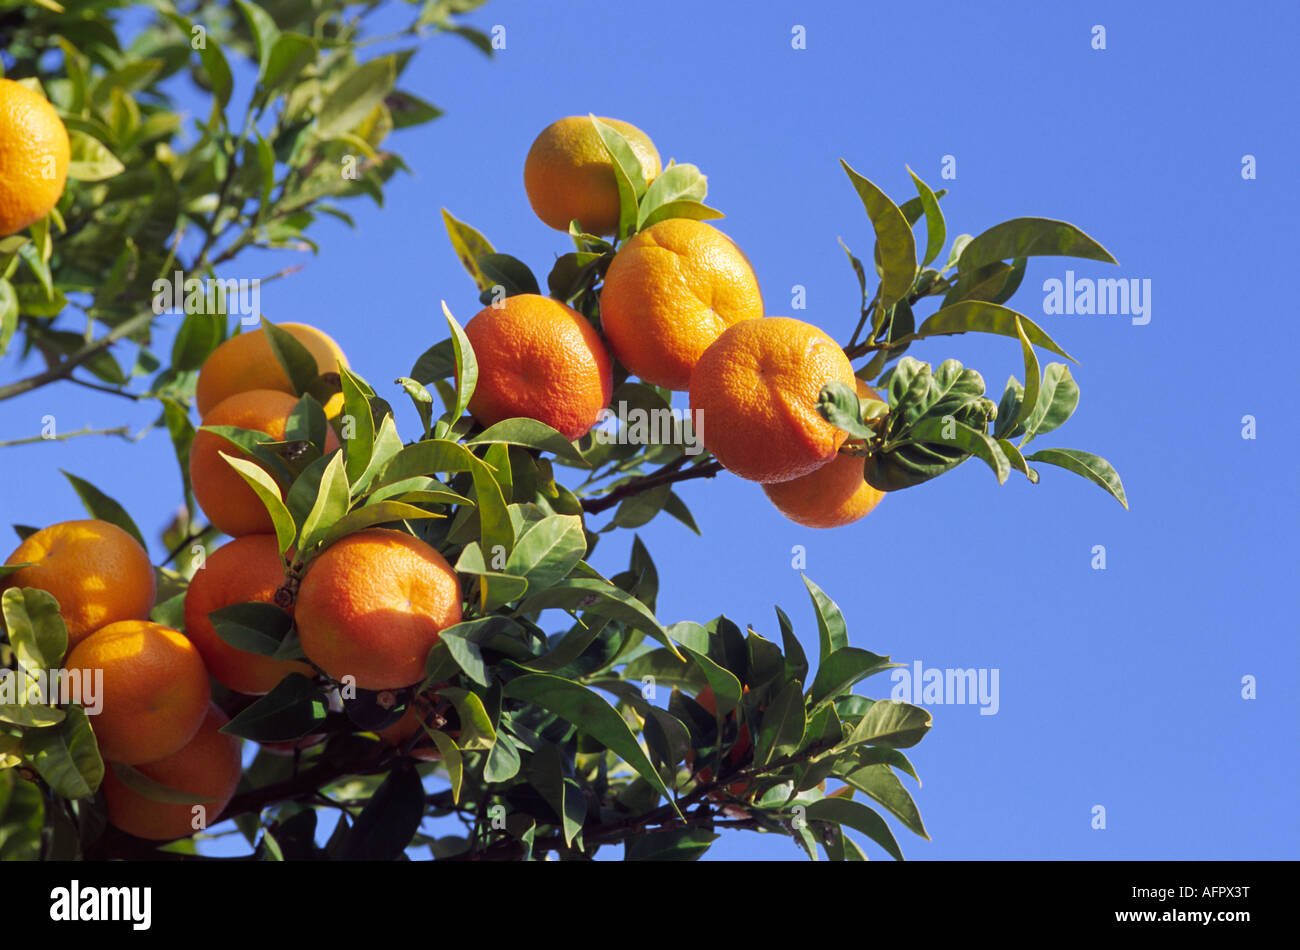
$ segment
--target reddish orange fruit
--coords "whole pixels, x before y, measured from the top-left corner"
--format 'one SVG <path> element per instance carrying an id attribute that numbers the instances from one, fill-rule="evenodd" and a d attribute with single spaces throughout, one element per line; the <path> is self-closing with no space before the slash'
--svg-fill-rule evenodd
<path id="1" fill-rule="evenodd" d="M 424 676 L 426 655 L 439 642 L 441 630 L 462 620 L 462 597 L 459 582 L 452 567 L 439 552 L 426 543 L 400 531 L 377 528 L 354 533 L 326 548 L 308 567 L 298 593 L 295 612 L 302 649 L 310 659 L 336 681 L 351 677 L 356 686 L 368 690 L 400 689 L 417 682 Z"/>
<path id="2" fill-rule="evenodd" d="M 259 695 L 270 692 L 283 677 L 295 671 L 312 678 L 314 671 L 307 663 L 281 660 L 235 648 L 220 637 L 208 616 L 216 610 L 246 602 L 274 603 L 276 591 L 284 584 L 284 572 L 275 535 L 259 535 L 236 538 L 214 551 L 194 576 L 186 593 L 184 607 L 186 634 L 199 650 L 210 673 L 226 687 L 240 693 Z"/>
<path id="3" fill-rule="evenodd" d="M 63 664 L 67 670 L 94 677 L 102 670 L 101 709 L 89 718 L 104 759 L 131 765 L 153 762 L 176 752 L 192 738 L 205 717 L 211 699 L 208 674 L 196 647 L 182 633 L 148 621 L 128 620 L 108 625 L 85 638 L 70 651 Z"/>
<path id="4" fill-rule="evenodd" d="M 464 328 L 477 360 L 479 377 L 468 409 L 482 425 L 489 426 L 508 418 L 521 417 L 536 419 L 559 431 L 566 439 L 575 440 L 590 430 L 608 405 L 612 390 L 612 364 L 598 333 L 581 314 L 556 300 L 535 294 L 519 294 L 482 309 Z"/>
<path id="5" fill-rule="evenodd" d="M 840 346 L 816 326 L 789 318 L 770 317 L 742 321 L 726 329 L 701 357 L 691 375 L 690 406 L 705 445 L 723 466 L 740 477 L 765 483 L 785 481 L 805 475 L 830 462 L 848 435 L 822 418 L 815 407 L 822 386 L 836 380 L 852 387 L 855 383 L 852 367 Z"/>
<path id="6" fill-rule="evenodd" d="M 157 801 L 128 788 L 114 773 L 111 765 L 107 766 L 101 787 L 110 824 L 134 836 L 152 840 L 166 840 L 188 836 L 215 824 L 234 796 L 242 771 L 239 738 L 218 731 L 230 720 L 219 708 L 209 703 L 201 725 L 191 740 L 171 755 L 136 767 L 146 776 L 161 785 L 205 800 L 194 804 L 173 803 Z"/>

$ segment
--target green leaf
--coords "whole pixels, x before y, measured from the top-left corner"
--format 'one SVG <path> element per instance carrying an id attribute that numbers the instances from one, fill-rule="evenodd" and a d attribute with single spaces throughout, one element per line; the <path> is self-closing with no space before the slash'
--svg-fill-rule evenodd
<path id="1" fill-rule="evenodd" d="M 794 753 L 799 747 L 804 737 L 806 722 L 802 683 L 796 680 L 788 683 L 775 697 L 764 712 L 755 746 L 755 765 L 762 765 Z"/>
<path id="2" fill-rule="evenodd" d="M 926 418 L 915 425 L 910 431 L 911 444 L 931 445 L 939 443 L 955 447 L 986 462 L 997 478 L 999 484 L 1003 484 L 1010 473 L 1010 463 L 997 441 L 980 431 L 955 420 L 946 421 L 939 418 Z"/>
<path id="3" fill-rule="evenodd" d="M 263 317 L 260 322 L 267 341 L 289 380 L 296 394 L 301 394 L 307 391 L 321 373 L 315 359 L 307 348 L 293 335 Z"/>
<path id="4" fill-rule="evenodd" d="M 915 278 L 917 268 L 915 244 L 910 226 L 900 210 L 876 185 L 853 170 L 844 160 L 840 161 L 862 201 L 876 234 L 880 265 L 883 271 L 880 290 L 881 302 L 887 307 L 906 296 Z"/>
<path id="5" fill-rule="evenodd" d="M 720 722 L 740 704 L 742 692 L 742 684 L 736 675 L 704 654 L 682 644 L 680 648 L 700 669 L 713 694 L 715 703 L 715 716 Z"/>
<path id="6" fill-rule="evenodd" d="M 662 796 L 669 798 L 668 789 L 619 713 L 596 693 L 578 684 L 549 674 L 529 673 L 515 679 L 506 684 L 502 692 L 505 697 L 535 704 L 565 719 L 612 751 L 644 778 Z"/>
<path id="7" fill-rule="evenodd" d="M 1108 461 L 1094 454 L 1075 449 L 1043 449 L 1027 457 L 1026 461 L 1031 462 L 1036 461 L 1060 467 L 1086 478 L 1103 488 L 1128 510 L 1128 505 L 1124 489 L 1118 473 Z"/>
<path id="8" fill-rule="evenodd" d="M 351 71 L 326 99 L 318 117 L 318 133 L 321 138 L 326 139 L 354 130 L 392 90 L 396 80 L 396 59 L 390 55 L 370 60 Z"/>
<path id="9" fill-rule="evenodd" d="M 909 167 L 908 171 L 918 191 L 918 198 L 925 214 L 927 226 L 927 247 L 920 266 L 928 266 L 939 254 L 946 240 L 946 225 L 935 194 L 926 183 L 919 178 Z"/>
<path id="10" fill-rule="evenodd" d="M 1016 317 L 1021 320 L 1026 335 L 1031 342 L 1073 362 L 1077 362 L 1028 317 L 1000 305 L 979 301 L 964 301 L 940 309 L 923 323 L 915 334 L 916 338 L 972 332 L 983 332 L 1017 338 Z"/>
<path id="11" fill-rule="evenodd" d="M 908 200 L 899 206 L 910 227 L 915 225 L 926 211 L 920 196 Z M 947 195 L 947 189 L 941 189 L 932 193 L 937 201 Z M 968 241 L 970 236 L 966 235 Z"/>
<path id="12" fill-rule="evenodd" d="M 462 689 L 450 687 L 439 688 L 439 695 L 452 701 L 457 711 L 461 725 L 461 732 L 457 745 L 463 751 L 485 751 L 491 749 L 497 738 L 496 732 L 481 698 L 475 693 Z"/>
<path id="13" fill-rule="evenodd" d="M 806 678 L 809 666 L 804 650 L 794 633 L 793 626 L 782 608 L 778 606 L 775 609 L 782 636 L 782 640 L 785 657 L 786 675 L 787 679 L 803 682 Z"/>
<path id="14" fill-rule="evenodd" d="M 293 624 L 292 616 L 274 604 L 253 601 L 228 605 L 211 612 L 208 616 L 218 636 L 229 645 L 239 650 L 263 656 L 274 656 L 280 649 Z"/>
<path id="15" fill-rule="evenodd" d="M 801 573 L 802 578 L 809 592 L 818 619 L 819 639 L 819 664 L 834 652 L 848 646 L 847 626 L 839 607 L 813 581 Z"/>
<path id="16" fill-rule="evenodd" d="M 559 749 L 552 744 L 544 744 L 530 759 L 528 772 L 532 785 L 560 819 L 561 831 L 568 846 L 581 831 L 586 813 L 586 801 L 581 789 L 574 780 L 564 776 L 564 766 Z"/>
<path id="17" fill-rule="evenodd" d="M 424 814 L 425 794 L 419 773 L 414 768 L 394 768 L 385 778 L 370 798 L 341 842 L 336 857 L 343 861 L 393 861 L 399 859 L 420 827 Z"/>
<path id="18" fill-rule="evenodd" d="M 528 590 L 535 592 L 543 590 L 564 579 L 585 555 L 587 546 L 581 517 L 573 515 L 552 515 L 533 523 L 519 535 L 505 565 L 505 573 L 524 577 L 528 582 Z"/>
<path id="19" fill-rule="evenodd" d="M 358 481 L 367 470 L 374 448 L 375 429 L 374 419 L 367 396 L 370 388 L 366 383 L 348 369 L 340 367 L 339 373 L 344 397 L 344 410 L 341 420 L 345 437 L 346 455 L 345 467 L 349 482 Z"/>
<path id="20" fill-rule="evenodd" d="M 315 503 L 303 522 L 299 537 L 298 552 L 307 552 L 331 531 L 333 527 L 348 511 L 350 500 L 350 490 L 342 454 L 335 452 L 331 458 L 324 471 Z"/>
<path id="21" fill-rule="evenodd" d="M 384 103 L 392 117 L 394 129 L 402 129 L 426 123 L 438 118 L 444 114 L 441 109 L 418 97 L 404 91 L 394 91 L 385 98 Z"/>
<path id="22" fill-rule="evenodd" d="M 494 252 L 494 248 L 484 236 L 471 226 L 457 219 L 444 207 L 442 211 L 443 221 L 454 250 L 462 265 L 474 280 L 479 292 L 489 289 L 493 282 L 484 275 L 477 263 L 480 257 Z M 419 373 L 413 371 L 412 376 L 427 382 Z"/>
<path id="23" fill-rule="evenodd" d="M 805 818 L 810 821 L 826 821 L 851 828 L 865 835 L 897 860 L 903 860 L 903 856 L 895 838 L 884 819 L 868 806 L 848 799 L 827 797 L 806 805 Z"/>
<path id="24" fill-rule="evenodd" d="M 641 161 L 621 133 L 594 116 L 590 116 L 591 122 L 607 153 L 614 172 L 614 180 L 619 190 L 619 226 L 615 237 L 622 239 L 631 233 L 637 221 L 637 204 L 646 190 L 645 170 L 641 169 Z"/>
<path id="25" fill-rule="evenodd" d="M 1033 410 L 1024 422 L 1024 437 L 1021 442 L 1022 446 L 1038 436 L 1056 429 L 1071 417 L 1079 403 L 1079 389 L 1066 365 L 1059 363 L 1049 363 L 1044 369 L 1042 386 Z"/>
<path id="26" fill-rule="evenodd" d="M 422 725 L 426 733 L 434 740 L 439 752 L 451 786 L 453 802 L 459 803 L 464 773 L 463 758 L 462 754 L 452 738 L 442 731 L 434 730 Z"/>
<path id="27" fill-rule="evenodd" d="M 961 255 L 962 270 L 970 271 L 996 261 L 1033 256 L 1065 256 L 1118 264 L 1117 260 L 1098 243 L 1072 224 L 1047 218 L 1025 217 L 1012 219 L 994 226 L 971 240 Z"/>
<path id="28" fill-rule="evenodd" d="M 699 859 L 721 835 L 703 828 L 685 827 L 644 833 L 626 839 L 624 845 L 624 860 L 629 861 L 694 861 Z"/>
<path id="29" fill-rule="evenodd" d="M 233 468 L 257 495 L 269 513 L 279 545 L 280 553 L 284 554 L 293 545 L 297 532 L 292 516 L 284 502 L 279 487 L 273 478 L 254 462 L 233 456 L 223 452 L 217 453 Z"/>
<path id="30" fill-rule="evenodd" d="M 863 744 L 886 746 L 892 748 L 909 748 L 920 742 L 932 726 L 932 715 L 923 708 L 894 700 L 880 700 L 872 703 L 841 746 L 844 749 Z"/>
<path id="31" fill-rule="evenodd" d="M 223 733 L 261 742 L 294 740 L 317 731 L 327 715 L 327 705 L 312 681 L 301 673 L 291 673 L 282 679 L 271 692 L 255 700 L 219 730 Z"/>
<path id="32" fill-rule="evenodd" d="M 218 43 L 214 42 L 209 43 L 205 42 L 197 51 L 212 90 L 214 100 L 212 113 L 214 121 L 220 118 L 230 100 L 233 89 L 233 80 L 230 67 Z"/>
<path id="33" fill-rule="evenodd" d="M 820 415 L 834 426 L 846 432 L 855 439 L 874 440 L 875 432 L 861 422 L 861 404 L 853 388 L 840 381 L 831 381 L 821 388 L 815 406 Z"/>
<path id="34" fill-rule="evenodd" d="M 466 446 L 490 443 L 505 443 L 549 452 L 577 466 L 589 468 L 589 464 L 573 444 L 557 431 L 545 423 L 527 418 L 510 418 L 497 423 L 465 442 Z"/>
<path id="35" fill-rule="evenodd" d="M 929 840 L 918 809 L 910 794 L 889 766 L 884 764 L 849 769 L 842 772 L 837 770 L 836 774 L 847 784 L 871 797 L 893 814 L 912 832 Z"/>
<path id="36" fill-rule="evenodd" d="M 848 692 L 855 683 L 869 675 L 884 668 L 889 661 L 888 657 L 875 654 L 866 650 L 849 646 L 843 646 L 826 655 L 819 663 L 818 669 L 808 695 L 815 709 Z"/>
<path id="37" fill-rule="evenodd" d="M 481 255 L 477 261 L 478 269 L 490 283 L 483 293 L 491 299 L 497 299 L 501 294 L 495 291 L 496 286 L 502 288 L 503 296 L 508 297 L 523 294 L 540 294 L 540 288 L 536 277 L 524 263 L 511 255 L 493 252 Z"/>
<path id="38" fill-rule="evenodd" d="M 73 129 L 68 132 L 71 149 L 67 175 L 70 180 L 89 182 L 100 182 L 114 177 L 125 171 L 125 166 L 101 141 L 82 131 Z"/>
<path id="39" fill-rule="evenodd" d="M 678 200 L 658 206 L 653 212 L 645 216 L 643 223 L 639 226 L 638 230 L 648 228 L 664 220 L 671 219 L 688 219 L 702 221 L 718 219 L 726 216 L 720 211 L 695 200 Z"/>
<path id="40" fill-rule="evenodd" d="M 119 763 L 108 763 L 116 778 L 126 787 L 137 794 L 149 800 L 169 804 L 190 805 L 214 802 L 215 798 L 176 789 L 154 780 L 136 768 Z"/>
<path id="41" fill-rule="evenodd" d="M 72 485 L 87 511 L 92 517 L 111 523 L 129 533 L 143 548 L 147 547 L 140 531 L 124 508 L 114 499 L 105 494 L 89 482 L 65 471 L 60 470 Z"/>
<path id="42" fill-rule="evenodd" d="M 636 598 L 604 580 L 592 578 L 570 578 L 562 583 L 531 595 L 520 605 L 519 612 L 526 614 L 548 608 L 576 609 L 607 617 L 647 633 L 677 654 L 677 649 L 668 633 L 645 605 Z"/>
<path id="43" fill-rule="evenodd" d="M 26 730 L 22 738 L 22 750 L 26 759 L 57 795 L 70 799 L 88 798 L 97 790 L 104 774 L 104 765 L 87 715 L 79 705 L 72 705 L 66 708 L 64 721 L 54 726 Z"/>
<path id="44" fill-rule="evenodd" d="M 46 591 L 33 588 L 10 587 L 0 595 L 0 605 L 9 642 L 19 667 L 33 672 L 59 669 L 68 647 L 67 629 L 60 613 L 57 599 Z M 45 697 L 46 702 L 53 704 L 56 697 Z"/>
<path id="45" fill-rule="evenodd" d="M 270 14 L 260 6 L 248 0 L 235 0 L 248 22 L 258 53 L 258 61 L 260 65 L 259 75 L 264 74 L 277 38 L 279 34 L 279 30 Z"/>
<path id="46" fill-rule="evenodd" d="M 446 418 L 448 422 L 453 422 L 464 414 L 476 388 L 478 377 L 478 363 L 472 347 L 463 329 L 451 313 L 445 301 L 442 301 L 442 310 L 451 332 L 451 340 L 455 356 L 457 397 L 454 410 L 448 412 Z"/>
<path id="47" fill-rule="evenodd" d="M 295 33 L 283 33 L 276 37 L 271 46 L 261 78 L 261 103 L 267 103 L 282 91 L 292 88 L 304 68 L 313 62 L 317 54 L 316 44 L 311 38 Z"/>

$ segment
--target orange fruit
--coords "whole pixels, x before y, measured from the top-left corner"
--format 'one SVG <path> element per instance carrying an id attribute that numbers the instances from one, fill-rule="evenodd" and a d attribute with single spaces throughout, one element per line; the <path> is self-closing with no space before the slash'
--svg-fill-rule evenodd
<path id="1" fill-rule="evenodd" d="M 57 203 L 65 187 L 70 159 L 70 141 L 64 124 L 49 101 L 42 95 L 13 80 L 0 79 L 0 236 L 10 235 L 45 217 Z"/>
<path id="2" fill-rule="evenodd" d="M 236 648 L 221 638 L 208 615 L 221 608 L 252 601 L 273 603 L 276 591 L 284 584 L 284 572 L 275 535 L 258 534 L 236 538 L 214 551 L 191 581 L 184 600 L 185 633 L 198 649 L 210 674 L 228 688 L 244 694 L 259 695 L 270 692 L 284 676 L 297 671 L 311 678 L 315 673 L 309 665 L 294 661 L 278 660 Z"/>
<path id="3" fill-rule="evenodd" d="M 468 409 L 484 427 L 508 418 L 527 417 L 546 423 L 572 441 L 588 432 L 607 406 L 612 392 L 612 363 L 598 333 L 582 315 L 559 301 L 536 294 L 522 294 L 505 298 L 496 306 L 484 307 L 464 328 L 477 360 L 479 377 Z"/>
<path id="4" fill-rule="evenodd" d="M 93 631 L 115 621 L 147 618 L 154 603 L 156 588 L 154 571 L 146 550 L 125 530 L 97 518 L 59 522 L 34 533 L 24 540 L 5 561 L 6 566 L 28 562 L 32 565 L 18 570 L 0 582 L 0 591 L 14 586 L 44 589 L 58 600 L 71 647 Z"/>
<path id="5" fill-rule="evenodd" d="M 884 495 L 865 481 L 863 476 L 864 456 L 839 453 L 834 460 L 806 475 L 788 481 L 763 485 L 764 492 L 780 512 L 792 521 L 811 528 L 833 528 L 849 524 L 863 518 L 875 508 Z M 879 399 L 878 395 L 859 379 L 857 386 L 859 399 Z"/>
<path id="6" fill-rule="evenodd" d="M 725 468 L 743 478 L 761 482 L 787 481 L 809 473 L 831 461 L 848 435 L 822 418 L 815 406 L 823 385 L 836 379 L 852 387 L 855 383 L 852 367 L 840 346 L 816 326 L 783 316 L 741 321 L 725 330 L 700 358 L 691 375 L 690 406 L 704 444 Z"/>
<path id="7" fill-rule="evenodd" d="M 257 495 L 219 453 L 241 458 L 248 458 L 231 443 L 217 434 L 200 430 L 195 434 L 190 453 L 190 473 L 195 499 L 216 528 L 232 537 L 270 533 L 274 530 L 270 517 Z M 297 404 L 297 399 L 286 393 L 270 390 L 250 390 L 232 395 L 214 407 L 204 420 L 204 425 L 227 426 L 263 432 L 274 442 L 284 441 L 288 418 Z M 327 453 L 339 448 L 338 440 L 331 428 L 327 433 Z"/>
<path id="8" fill-rule="evenodd" d="M 608 270 L 601 295 L 601 323 L 612 352 L 628 370 L 646 382 L 682 392 L 689 387 L 691 371 L 704 351 L 726 328 L 744 319 L 764 316 L 760 286 L 746 257 L 727 236 L 704 222 L 679 218 L 661 221 L 633 237 L 617 253 Z"/>
<path id="9" fill-rule="evenodd" d="M 230 720 L 215 704 L 209 704 L 201 724 L 194 736 L 179 750 L 154 762 L 137 766 L 138 770 L 152 780 L 170 788 L 206 800 L 192 804 L 172 803 L 153 800 L 129 788 L 115 775 L 111 765 L 106 765 L 102 788 L 109 823 L 133 836 L 153 840 L 166 840 L 188 836 L 215 824 L 234 796 L 242 771 L 239 738 L 217 731 Z"/>
<path id="10" fill-rule="evenodd" d="M 260 328 L 228 338 L 208 356 L 200 371 L 196 386 L 196 402 L 200 418 L 205 418 L 214 407 L 230 396 L 251 390 L 273 390 L 296 396 L 294 388 L 266 338 L 266 331 Z M 294 323 L 279 324 L 313 355 L 320 374 L 335 373 L 348 364 L 337 343 L 325 333 L 312 326 Z M 341 394 L 327 405 L 327 415 L 334 416 L 342 408 Z"/>
<path id="11" fill-rule="evenodd" d="M 752 753 L 752 740 L 747 723 L 742 722 L 739 733 L 726 756 L 727 764 L 733 768 L 739 767 Z M 694 700 L 708 712 L 716 716 L 716 698 L 711 686 L 705 686 Z M 743 798 L 751 786 L 750 781 L 739 781 L 729 785 L 728 790 L 733 797 Z M 712 769 L 704 765 L 698 772 L 699 781 L 705 785 L 713 781 Z M 694 751 L 689 751 L 686 757 L 687 768 L 693 767 Z M 737 711 L 732 711 L 724 718 L 728 722 L 735 722 Z M 718 792 L 709 797 L 716 799 L 722 797 Z M 743 692 L 749 692 L 749 687 L 744 685 Z"/>
<path id="12" fill-rule="evenodd" d="M 409 755 L 413 758 L 425 761 L 439 761 L 442 757 L 433 740 L 428 737 L 420 723 L 421 719 L 433 729 L 432 715 L 435 708 L 432 698 L 437 692 L 419 695 L 409 704 L 404 715 L 391 726 L 377 731 L 377 735 L 389 746 L 400 747 L 404 746 L 419 733 L 424 737 L 419 739 L 410 750 Z"/>
<path id="13" fill-rule="evenodd" d="M 544 223 L 558 230 L 567 231 L 572 220 L 577 219 L 585 232 L 598 235 L 613 235 L 617 230 L 620 208 L 617 182 L 614 169 L 598 132 L 589 116 L 573 116 L 558 120 L 545 128 L 533 142 L 526 157 L 524 173 L 525 190 L 533 210 Z M 644 132 L 629 123 L 614 119 L 600 118 L 627 139 L 639 163 L 647 186 L 661 171 L 660 159 L 654 144 Z"/>
<path id="14" fill-rule="evenodd" d="M 90 718 L 103 758 L 131 765 L 155 761 L 176 752 L 192 738 L 202 722 L 211 698 L 207 671 L 195 646 L 180 632 L 148 621 L 130 620 L 113 623 L 87 636 L 70 651 L 63 665 L 69 671 L 82 671 L 81 676 L 94 676 L 102 669 L 102 687 L 99 712 Z"/>
<path id="15" fill-rule="evenodd" d="M 417 682 L 424 676 L 426 656 L 439 641 L 441 630 L 462 620 L 461 586 L 453 569 L 441 554 L 425 542 L 397 530 L 375 528 L 354 533 L 328 547 L 309 564 L 298 593 L 295 612 L 301 645 L 306 655 L 336 681 L 351 676 L 357 687 L 369 690 L 399 689 Z"/>

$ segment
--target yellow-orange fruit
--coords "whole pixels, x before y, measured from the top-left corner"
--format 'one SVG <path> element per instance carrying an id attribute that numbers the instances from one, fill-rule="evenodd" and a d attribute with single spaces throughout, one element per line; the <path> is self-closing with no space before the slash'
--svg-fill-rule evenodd
<path id="1" fill-rule="evenodd" d="M 268 342 L 265 329 L 260 328 L 228 338 L 214 350 L 202 364 L 196 386 L 196 403 L 200 418 L 205 418 L 214 407 L 232 395 L 252 390 L 273 390 L 296 396 L 292 384 Z M 309 351 L 315 360 L 320 374 L 337 373 L 347 362 L 338 344 L 321 330 L 305 324 L 285 323 L 278 327 L 289 333 Z M 343 401 L 338 397 L 327 406 L 327 414 L 337 414 Z"/>
<path id="2" fill-rule="evenodd" d="M 137 837 L 153 840 L 167 840 L 188 836 L 215 824 L 234 796 L 241 774 L 240 739 L 217 731 L 228 722 L 228 717 L 213 704 L 209 704 L 202 722 L 194 736 L 179 750 L 157 761 L 136 766 L 141 773 L 159 784 L 204 800 L 191 804 L 156 801 L 127 787 L 114 773 L 111 765 L 106 765 L 102 788 L 109 824 Z"/>
<path id="3" fill-rule="evenodd" d="M 508 418 L 527 417 L 546 423 L 572 441 L 590 430 L 608 404 L 612 391 L 612 364 L 598 333 L 581 314 L 556 300 L 536 294 L 523 294 L 505 298 L 497 306 L 484 307 L 464 328 L 477 360 L 479 376 L 468 410 L 486 427 Z"/>
<path id="4" fill-rule="evenodd" d="M 68 653 L 63 666 L 83 677 L 95 677 L 102 669 L 102 689 L 99 699 L 100 711 L 87 710 L 103 759 L 134 765 L 155 761 L 176 752 L 192 738 L 202 722 L 211 699 L 208 675 L 196 647 L 178 631 L 148 621 L 128 620 L 111 624 L 87 636 Z"/>
<path id="5" fill-rule="evenodd" d="M 608 154 L 589 116 L 573 116 L 560 119 L 545 128 L 534 141 L 526 157 L 524 173 L 525 190 L 533 210 L 544 223 L 558 230 L 567 231 L 572 220 L 578 220 L 586 233 L 611 236 L 617 230 L 620 208 L 617 180 Z M 638 128 L 621 120 L 602 118 L 602 122 L 611 126 L 627 139 L 639 163 L 647 186 L 661 172 L 660 159 L 652 140 Z"/>
<path id="6" fill-rule="evenodd" d="M 788 481 L 763 485 L 764 492 L 780 512 L 791 520 L 807 527 L 823 529 L 838 527 L 860 520 L 872 511 L 885 495 L 864 481 L 863 472 L 865 459 L 861 456 L 841 452 L 830 462 L 807 475 Z M 858 395 L 860 399 L 879 399 L 878 394 L 858 380 Z"/>
<path id="7" fill-rule="evenodd" d="M 453 569 L 437 550 L 415 537 L 395 530 L 375 528 L 351 534 L 327 548 L 309 564 L 298 593 L 295 614 L 303 653 L 335 680 L 353 677 L 356 686 L 369 690 L 399 689 L 422 679 L 428 653 L 439 641 L 441 631 L 462 619 L 461 587 Z"/>
<path id="8" fill-rule="evenodd" d="M 704 222 L 681 218 L 664 220 L 637 234 L 620 249 L 609 267 L 601 294 L 601 323 L 613 353 L 628 370 L 646 382 L 684 392 L 689 387 L 691 371 L 705 350 L 728 327 L 744 319 L 764 316 L 760 287 L 748 260 L 730 238 Z"/>
<path id="9" fill-rule="evenodd" d="M 70 158 L 70 141 L 64 124 L 49 101 L 40 94 L 13 80 L 0 79 L 0 236 L 10 235 L 45 217 L 57 203 L 65 188 Z"/>
<path id="10" fill-rule="evenodd" d="M 274 529 L 270 516 L 254 491 L 219 453 L 247 459 L 245 454 L 221 436 L 201 430 L 195 434 L 190 453 L 190 473 L 195 499 L 216 528 L 232 537 L 271 533 Z M 268 436 L 268 441 L 279 442 L 285 439 L 287 420 L 298 402 L 292 395 L 272 390 L 252 390 L 232 395 L 213 408 L 204 421 L 205 426 L 226 426 L 262 432 Z M 326 453 L 339 448 L 338 440 L 331 428 L 326 437 Z"/>
<path id="11" fill-rule="evenodd" d="M 274 603 L 276 591 L 284 584 L 284 573 L 276 537 L 272 535 L 248 535 L 233 540 L 214 551 L 195 574 L 186 593 L 184 604 L 185 633 L 198 649 L 210 674 L 228 688 L 244 694 L 259 695 L 270 692 L 283 677 L 296 671 L 311 678 L 315 673 L 309 665 L 296 661 L 280 660 L 239 649 L 222 640 L 208 615 L 222 608 L 246 602 Z"/>
<path id="12" fill-rule="evenodd" d="M 741 321 L 725 330 L 703 354 L 691 374 L 690 407 L 705 446 L 726 469 L 743 478 L 761 482 L 782 482 L 807 474 L 831 461 L 848 435 L 822 418 L 815 407 L 822 386 L 834 380 L 853 387 L 856 378 L 842 349 L 818 327 L 784 316 Z"/>
<path id="13" fill-rule="evenodd" d="M 129 533 L 113 524 L 96 518 L 55 523 L 27 537 L 6 560 L 5 565 L 31 563 L 0 581 L 0 592 L 10 587 L 38 588 L 51 594 L 59 602 L 60 612 L 67 628 L 70 648 L 99 627 L 121 620 L 147 618 L 153 606 L 156 592 L 155 574 L 147 552 Z"/>

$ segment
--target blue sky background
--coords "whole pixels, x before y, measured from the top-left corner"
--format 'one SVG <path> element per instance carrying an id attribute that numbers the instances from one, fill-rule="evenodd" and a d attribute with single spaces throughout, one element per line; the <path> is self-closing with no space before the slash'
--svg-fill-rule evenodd
<path id="1" fill-rule="evenodd" d="M 933 733 L 910 754 L 925 784 L 914 792 L 933 842 L 894 826 L 908 858 L 1296 858 L 1300 850 L 1296 615 L 1297 450 L 1292 371 L 1298 324 L 1280 292 L 1294 244 L 1298 6 L 1278 1 L 1223 9 L 1208 3 L 697 4 L 688 12 L 607 3 L 490 1 L 469 22 L 506 28 L 507 48 L 492 61 L 451 36 L 426 43 L 401 85 L 446 109 L 446 117 L 391 139 L 416 174 L 392 180 L 386 209 L 355 201 L 356 231 L 326 219 L 312 234 L 322 247 L 300 275 L 262 288 L 263 311 L 273 320 L 315 323 L 338 339 L 355 367 L 398 407 L 400 429 L 411 438 L 417 418 L 392 381 L 445 332 L 439 300 L 465 321 L 478 309 L 474 287 L 453 256 L 437 212 L 444 205 L 543 276 L 570 244 L 531 215 L 522 184 L 523 158 L 537 131 L 559 116 L 596 112 L 640 125 L 668 158 L 698 164 L 710 177 L 709 203 L 728 213 L 719 224 L 751 257 L 771 313 L 809 319 L 843 342 L 856 323 L 857 288 L 836 236 L 869 260 L 871 227 L 837 160 L 842 157 L 901 202 L 914 193 L 904 165 L 949 194 L 943 202 L 950 238 L 1025 214 L 1075 222 L 1117 256 L 1121 267 L 1039 257 L 1012 301 L 1076 357 L 1082 399 L 1075 418 L 1040 444 L 1087 449 L 1111 459 L 1125 481 L 1131 512 L 1082 479 L 1044 465 L 1038 487 L 1017 477 L 1001 488 L 979 463 L 886 499 L 868 519 L 831 533 L 801 529 L 772 510 L 758 486 L 727 475 L 682 486 L 704 536 L 664 516 L 640 531 L 661 572 L 660 619 L 704 621 L 720 613 L 775 638 L 774 602 L 783 605 L 815 655 L 816 622 L 791 551 L 805 545 L 808 573 L 845 610 L 852 643 L 909 664 L 999 670 L 999 712 L 983 717 L 975 705 L 933 707 Z M 5 449 L 0 522 L 46 523 L 84 515 L 58 467 L 88 478 L 122 502 L 155 538 L 179 499 L 179 477 L 163 430 L 137 444 L 89 439 Z M 150 423 L 154 411 L 64 385 L 8 402 L 0 419 L 0 441 L 38 434 L 46 412 L 64 429 Z M 1043 315 L 1043 282 L 1065 274 L 1150 279 L 1153 318 Z M 935 364 L 951 356 L 981 371 L 995 400 L 1009 372 L 1022 376 L 1018 346 L 1004 338 L 947 337 L 915 345 L 910 354 Z M 708 856 L 761 859 L 798 858 L 790 839 L 732 832 Z M 594 566 L 612 573 L 626 565 L 630 533 L 603 539 Z M 246 257 L 227 277 L 264 277 L 297 257 Z M 11 354 L 0 360 L 0 380 L 31 372 Z M 791 311 L 793 286 L 807 287 L 807 310 Z M 1242 180 L 1244 154 L 1257 156 L 1258 179 Z M 793 25 L 806 27 L 807 50 L 791 49 Z M 1107 49 L 1091 49 L 1093 25 L 1106 26 Z M 942 156 L 956 157 L 956 180 L 941 180 Z M 1242 439 L 1243 415 L 1257 418 L 1258 439 Z M 1258 699 L 1241 698 L 1246 675 L 1258 678 Z M 1107 569 L 1092 569 L 1093 546 L 1105 545 Z M 1091 828 L 1093 806 L 1105 806 L 1106 830 Z M 891 684 L 879 676 L 864 691 L 883 696 Z"/>

